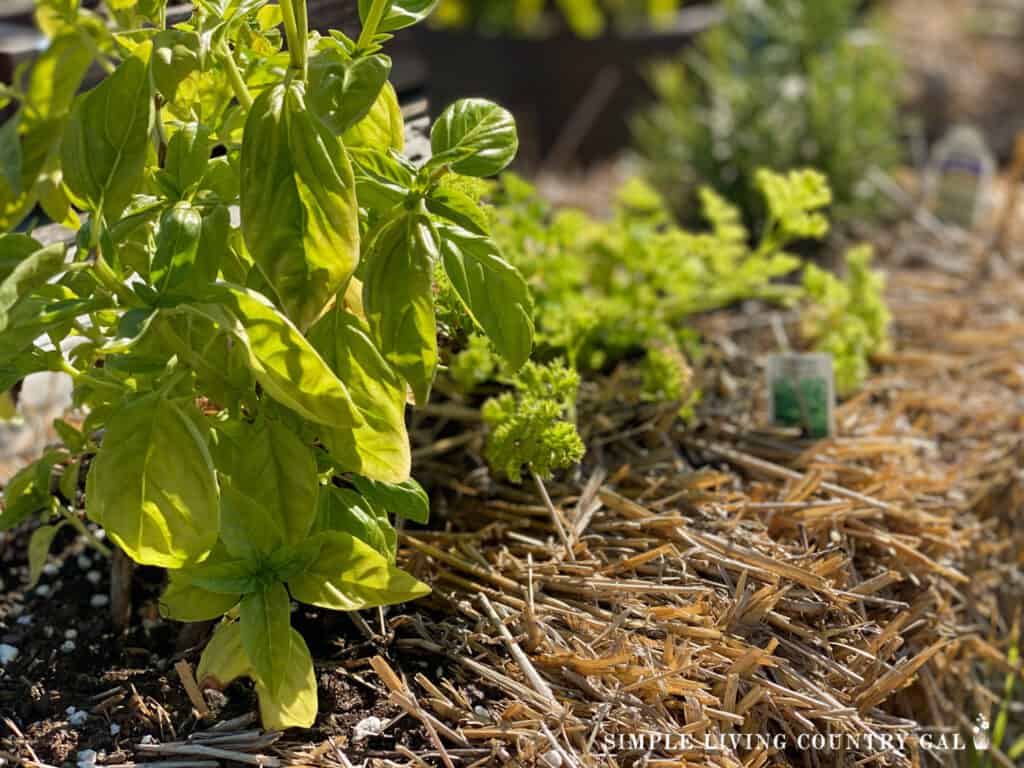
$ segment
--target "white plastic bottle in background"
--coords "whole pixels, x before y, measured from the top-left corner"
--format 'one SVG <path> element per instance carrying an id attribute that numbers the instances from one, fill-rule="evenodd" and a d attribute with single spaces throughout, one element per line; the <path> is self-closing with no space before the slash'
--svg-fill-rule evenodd
<path id="1" fill-rule="evenodd" d="M 957 125 L 952 128 L 941 141 L 936 144 L 932 152 L 925 180 L 925 207 L 937 218 L 945 224 L 973 231 L 980 224 L 990 205 L 991 189 L 997 162 L 980 132 L 971 125 Z"/>

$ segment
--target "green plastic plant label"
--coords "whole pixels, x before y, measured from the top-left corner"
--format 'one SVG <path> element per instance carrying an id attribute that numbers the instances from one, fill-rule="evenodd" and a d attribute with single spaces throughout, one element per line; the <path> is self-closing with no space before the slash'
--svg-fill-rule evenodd
<path id="1" fill-rule="evenodd" d="M 767 366 L 769 421 L 776 426 L 801 428 L 806 436 L 815 439 L 830 437 L 834 431 L 835 390 L 832 356 L 826 354 L 783 354 L 770 356 Z"/>

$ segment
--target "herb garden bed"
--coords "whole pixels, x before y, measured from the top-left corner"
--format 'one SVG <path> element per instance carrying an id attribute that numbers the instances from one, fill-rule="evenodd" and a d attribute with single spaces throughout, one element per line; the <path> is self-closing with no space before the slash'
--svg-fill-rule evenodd
<path id="1" fill-rule="evenodd" d="M 208 719 L 199 720 L 174 664 L 181 658 L 195 666 L 199 646 L 176 649 L 177 625 L 161 622 L 155 607 L 160 577 L 138 570 L 134 590 L 139 615 L 128 636 L 115 636 L 104 611 L 89 607 L 90 598 L 105 591 L 71 539 L 58 546 L 60 565 L 33 591 L 24 592 L 26 527 L 13 532 L 2 552 L 4 642 L 21 648 L 0 682 L 0 707 L 8 713 L 1 753 L 10 760 L 57 765 L 85 747 L 103 751 L 106 765 L 158 759 L 201 760 L 141 745 L 147 737 L 178 743 L 227 719 L 225 748 L 303 765 L 344 766 L 369 756 L 405 764 L 498 765 L 515 758 L 525 765 L 596 765 L 609 737 L 643 731 L 717 735 L 742 730 L 912 735 L 922 727 L 971 733 L 966 711 L 993 711 L 982 686 L 1012 670 L 1006 654 L 992 643 L 1007 632 L 1021 588 L 1024 529 L 1024 287 L 992 276 L 999 264 L 980 257 L 966 271 L 919 264 L 889 272 L 896 347 L 861 393 L 840 407 L 837 438 L 813 444 L 762 427 L 762 375 L 757 361 L 777 343 L 766 311 L 720 311 L 697 320 L 709 348 L 697 429 L 683 429 L 663 408 L 639 403 L 622 373 L 612 373 L 583 388 L 580 427 L 590 451 L 576 477 L 547 484 L 556 514 L 533 488 L 494 484 L 481 458 L 482 430 L 475 412 L 457 399 L 439 398 L 414 416 L 414 458 L 437 513 L 432 529 L 404 531 L 399 562 L 435 589 L 429 598 L 387 612 L 385 627 L 368 611 L 361 621 L 304 607 L 294 616 L 316 659 L 321 712 L 313 730 L 262 739 L 244 717 L 256 703 L 247 682 L 207 696 Z M 888 765 L 911 766 L 916 745 L 887 755 Z M 353 740 L 371 715 L 380 718 L 381 734 Z M 655 749 L 647 765 L 682 765 Z M 774 758 L 786 766 L 802 764 L 793 752 Z M 571 548 L 560 539 L 552 514 L 559 515 Z M 11 733 L 11 715 L 25 725 L 21 738 Z M 902 230 L 897 237 L 927 239 L 927 232 Z M 618 749 L 620 765 L 643 756 Z M 405 676 L 404 685 L 389 677 L 388 667 Z M 766 764 L 747 752 L 745 765 Z"/>

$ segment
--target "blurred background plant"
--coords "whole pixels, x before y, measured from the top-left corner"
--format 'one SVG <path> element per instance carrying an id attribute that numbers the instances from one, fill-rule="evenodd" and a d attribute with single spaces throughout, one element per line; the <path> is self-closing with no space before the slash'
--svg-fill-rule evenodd
<path id="1" fill-rule="evenodd" d="M 439 27 L 470 28 L 486 35 L 504 35 L 516 37 L 531 37 L 546 36 L 564 28 L 581 38 L 599 37 L 610 25 L 620 29 L 645 25 L 664 26 L 670 25 L 683 0 L 443 0 L 432 19 Z"/>
<path id="2" fill-rule="evenodd" d="M 892 168 L 901 158 L 897 115 L 900 66 L 880 33 L 863 22 L 859 0 L 726 0 L 725 21 L 703 34 L 695 46 L 672 61 L 654 65 L 649 78 L 658 100 L 633 120 L 634 144 L 644 161 L 646 174 L 684 220 L 690 223 L 700 217 L 699 187 L 709 185 L 742 208 L 748 226 L 763 221 L 765 210 L 755 182 L 756 169 L 813 166 L 829 177 L 834 195 L 834 214 L 839 220 L 876 211 L 877 201 L 863 181 L 870 167 Z"/>

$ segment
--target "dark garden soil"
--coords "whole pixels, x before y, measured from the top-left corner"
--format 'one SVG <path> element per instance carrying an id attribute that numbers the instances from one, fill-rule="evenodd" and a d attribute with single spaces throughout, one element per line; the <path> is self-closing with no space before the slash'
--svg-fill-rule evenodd
<path id="1" fill-rule="evenodd" d="M 696 426 L 683 427 L 665 407 L 639 401 L 629 369 L 611 370 L 583 387 L 579 421 L 590 451 L 581 469 L 540 487 L 497 484 L 480 457 L 483 433 L 475 406 L 443 391 L 414 417 L 416 475 L 432 490 L 432 525 L 402 533 L 402 564 L 435 587 L 431 597 L 380 616 L 372 610 L 356 616 L 300 608 L 293 618 L 317 661 L 321 713 L 313 730 L 265 735 L 258 730 L 256 698 L 247 682 L 205 695 L 203 720 L 185 686 L 210 630 L 181 628 L 158 618 L 159 571 L 135 571 L 132 622 L 126 634 L 115 633 L 109 618 L 107 564 L 66 533 L 38 588 L 25 591 L 27 527 L 0 539 L 0 641 L 19 651 L 0 671 L 0 756 L 13 764 L 57 766 L 97 755 L 97 765 L 217 766 L 243 759 L 267 765 L 370 766 L 806 766 L 806 753 L 742 751 L 733 762 L 699 753 L 599 754 L 604 737 L 650 730 L 674 733 L 895 733 L 911 738 L 907 752 L 820 754 L 815 765 L 910 768 L 939 764 L 914 739 L 922 726 L 970 734 L 979 716 L 992 720 L 1005 675 L 1021 672 L 1010 663 L 1007 643 L 1024 599 L 1024 288 L 1016 256 L 989 255 L 976 241 L 946 240 L 911 228 L 895 230 L 881 242 L 880 260 L 889 270 L 896 349 L 876 360 L 876 375 L 837 411 L 838 437 L 816 443 L 765 426 L 761 362 L 784 332 L 797 339 L 796 318 L 754 304 L 700 319 L 706 354 L 700 374 L 705 396 Z M 188 746 L 219 744 L 232 755 L 190 753 Z"/>

